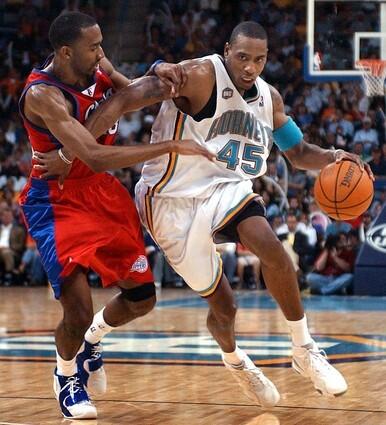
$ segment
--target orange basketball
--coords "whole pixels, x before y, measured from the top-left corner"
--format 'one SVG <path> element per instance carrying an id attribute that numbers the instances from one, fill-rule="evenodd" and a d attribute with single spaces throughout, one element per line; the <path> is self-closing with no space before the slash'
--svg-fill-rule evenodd
<path id="1" fill-rule="evenodd" d="M 356 163 L 351 161 L 346 160 L 339 163 L 332 163 L 323 168 L 315 183 L 314 189 L 315 199 L 321 210 L 329 216 L 337 220 L 349 220 L 357 217 L 367 210 L 371 203 L 374 192 L 373 183 L 368 174 L 364 169 L 363 172 Z"/>

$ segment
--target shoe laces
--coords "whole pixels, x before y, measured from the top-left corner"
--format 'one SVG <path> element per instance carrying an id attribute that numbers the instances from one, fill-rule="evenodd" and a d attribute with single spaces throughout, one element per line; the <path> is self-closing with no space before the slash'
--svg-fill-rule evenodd
<path id="1" fill-rule="evenodd" d="M 68 390 L 72 399 L 74 399 L 75 394 L 82 390 L 83 388 L 81 383 L 80 382 L 80 378 L 77 376 L 72 376 L 67 379 L 67 380 L 66 384 L 62 387 L 62 391 L 64 390 Z"/>
<path id="2" fill-rule="evenodd" d="M 331 367 L 327 360 L 327 355 L 325 351 L 320 349 L 316 347 L 313 347 L 307 350 L 308 354 L 308 359 L 310 367 L 319 373 L 327 372 Z"/>
<path id="3" fill-rule="evenodd" d="M 259 368 L 255 367 L 248 367 L 245 365 L 246 366 L 241 369 L 240 370 L 247 373 L 242 374 L 251 385 L 255 388 L 259 390 L 261 390 L 266 384 L 266 379 L 263 373 Z"/>
<path id="4" fill-rule="evenodd" d="M 102 351 L 102 347 L 100 343 L 93 345 L 91 349 L 91 359 L 93 360 L 97 360 L 101 357 Z"/>

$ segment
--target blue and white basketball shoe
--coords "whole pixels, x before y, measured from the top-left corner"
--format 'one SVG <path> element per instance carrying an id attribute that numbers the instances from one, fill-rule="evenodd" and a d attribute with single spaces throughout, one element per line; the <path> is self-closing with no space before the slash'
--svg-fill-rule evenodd
<path id="1" fill-rule="evenodd" d="M 101 343 L 92 344 L 86 341 L 84 343 L 83 350 L 77 356 L 77 362 L 78 372 L 82 380 L 82 382 L 90 393 L 94 395 L 101 395 L 106 392 L 107 382 L 106 374 L 103 366 L 102 351 L 102 347 Z"/>
<path id="2" fill-rule="evenodd" d="M 81 379 L 78 373 L 71 376 L 62 376 L 57 374 L 57 370 L 55 368 L 54 377 L 54 384 L 53 386 L 55 394 L 60 406 L 63 416 L 70 419 L 93 419 L 97 418 L 97 412 L 96 408 L 92 403 L 81 381 Z"/>

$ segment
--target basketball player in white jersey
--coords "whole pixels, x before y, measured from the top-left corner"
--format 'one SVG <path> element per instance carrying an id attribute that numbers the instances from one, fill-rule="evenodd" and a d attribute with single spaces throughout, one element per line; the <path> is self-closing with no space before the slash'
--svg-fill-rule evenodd
<path id="1" fill-rule="evenodd" d="M 261 198 L 252 191 L 251 179 L 263 175 L 266 170 L 266 161 L 273 142 L 277 145 L 295 167 L 303 169 L 320 169 L 332 162 L 350 159 L 363 165 L 357 156 L 340 150 L 336 151 L 325 150 L 305 142 L 301 132 L 291 118 L 285 115 L 282 98 L 276 90 L 259 77 L 267 60 L 267 36 L 265 30 L 256 22 L 244 22 L 235 27 L 224 51 L 224 57 L 213 55 L 180 63 L 188 74 L 187 82 L 174 100 L 164 101 L 153 127 L 152 144 L 171 138 L 175 139 L 192 138 L 216 154 L 216 160 L 212 162 L 199 157 L 183 157 L 173 153 L 145 162 L 141 179 L 136 188 L 137 205 L 143 222 L 174 268 L 194 290 L 210 304 L 207 324 L 209 330 L 221 348 L 224 364 L 234 375 L 248 397 L 264 407 L 274 406 L 280 401 L 279 393 L 274 385 L 236 344 L 234 329 L 236 302 L 230 286 L 222 270 L 221 258 L 217 255 L 214 241 L 239 241 L 260 258 L 265 282 L 284 314 L 291 332 L 293 347 L 293 369 L 311 380 L 316 389 L 325 394 L 338 395 L 347 391 L 347 385 L 342 375 L 330 365 L 309 334 L 293 265 L 265 218 L 265 209 Z M 101 134 L 122 114 L 130 108 L 130 100 L 123 89 L 103 104 L 91 117 L 88 126 L 94 134 Z"/>

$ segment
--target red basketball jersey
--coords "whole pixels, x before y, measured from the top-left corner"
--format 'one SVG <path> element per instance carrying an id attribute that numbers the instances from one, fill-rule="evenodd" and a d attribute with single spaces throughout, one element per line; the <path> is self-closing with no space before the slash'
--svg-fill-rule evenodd
<path id="1" fill-rule="evenodd" d="M 62 145 L 49 130 L 39 127 L 28 120 L 24 113 L 24 108 L 25 96 L 30 87 L 40 84 L 55 86 L 61 90 L 67 100 L 72 104 L 73 110 L 73 115 L 80 123 L 84 123 L 89 116 L 106 98 L 112 94 L 113 88 L 112 80 L 108 76 L 100 67 L 95 73 L 89 87 L 82 89 L 72 86 L 63 83 L 52 74 L 44 70 L 53 58 L 49 57 L 42 67 L 33 69 L 28 78 L 20 99 L 19 104 L 20 111 L 31 145 L 32 149 L 41 152 L 47 152 L 55 149 L 59 149 Z M 88 166 L 78 159 L 74 159 L 70 174 L 68 178 L 74 179 L 88 177 L 95 173 Z M 98 139 L 98 142 L 105 145 L 113 145 L 118 126 L 118 122 L 114 126 Z M 41 172 L 32 168 L 31 177 L 39 177 Z"/>

